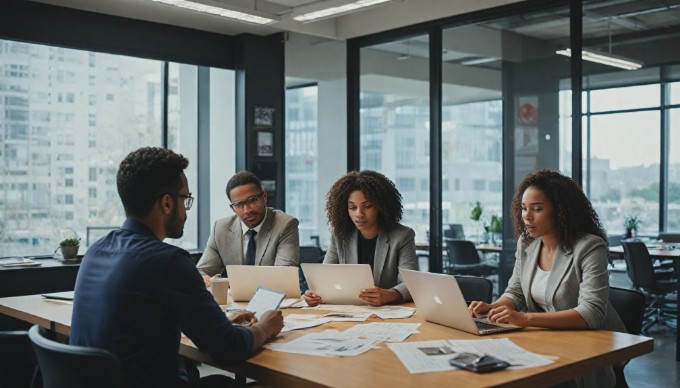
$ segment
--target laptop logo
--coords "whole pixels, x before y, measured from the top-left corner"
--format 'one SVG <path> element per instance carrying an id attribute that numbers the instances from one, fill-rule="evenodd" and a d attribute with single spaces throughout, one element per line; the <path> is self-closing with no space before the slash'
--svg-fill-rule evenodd
<path id="1" fill-rule="evenodd" d="M 342 290 L 343 289 L 341 284 L 337 283 L 339 284 L 336 284 L 334 285 L 335 289 L 340 290 Z"/>
<path id="2" fill-rule="evenodd" d="M 434 298 L 435 303 L 440 304 L 440 305 L 443 304 L 439 296 L 435 294 L 433 300 Z"/>

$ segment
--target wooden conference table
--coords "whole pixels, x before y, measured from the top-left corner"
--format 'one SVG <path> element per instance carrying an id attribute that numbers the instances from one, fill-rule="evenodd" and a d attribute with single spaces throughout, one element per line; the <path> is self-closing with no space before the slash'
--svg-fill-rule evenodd
<path id="1" fill-rule="evenodd" d="M 476 374 L 465 371 L 456 371 L 416 374 L 410 374 L 393 352 L 384 345 L 359 356 L 339 358 L 302 355 L 272 351 L 265 349 L 241 365 L 230 367 L 218 365 L 193 345 L 189 339 L 183 338 L 180 347 L 180 355 L 275 386 L 321 386 L 334 387 L 361 386 L 365 387 L 454 385 L 475 387 L 488 386 L 546 386 L 565 381 L 608 365 L 636 357 L 653 351 L 653 338 L 603 331 L 575 330 L 563 331 L 536 329 L 526 329 L 521 331 L 487 336 L 483 338 L 509 338 L 518 345 L 530 351 L 549 356 L 555 359 L 554 363 L 547 366 L 515 370 L 508 370 L 487 374 Z M 38 295 L 0 298 L 0 312 L 52 330 L 64 335 L 70 336 L 71 304 L 47 301 Z M 385 322 L 421 322 L 420 332 L 410 336 L 406 341 L 420 341 L 440 339 L 478 339 L 479 337 L 425 321 L 416 313 L 412 318 L 391 320 Z M 284 333 L 274 341 L 286 342 L 310 332 L 331 329 L 344 330 L 357 323 L 351 322 L 332 322 L 315 328 Z M 377 318 L 370 318 L 367 322 L 384 322 Z M 290 311 L 299 313 L 299 310 L 284 310 L 284 314 Z"/>
<path id="2" fill-rule="evenodd" d="M 649 254 L 652 259 L 667 260 L 672 260 L 675 264 L 676 274 L 680 274 L 680 244 L 674 243 L 667 244 L 656 242 L 646 243 Z M 608 247 L 608 251 L 610 254 L 617 255 L 623 260 L 624 250 L 622 245 Z M 676 361 L 680 361 L 680 336 L 676 334 Z M 680 323 L 680 309 L 677 309 L 677 315 L 676 320 Z M 680 296 L 680 282 L 678 285 L 678 293 Z"/>

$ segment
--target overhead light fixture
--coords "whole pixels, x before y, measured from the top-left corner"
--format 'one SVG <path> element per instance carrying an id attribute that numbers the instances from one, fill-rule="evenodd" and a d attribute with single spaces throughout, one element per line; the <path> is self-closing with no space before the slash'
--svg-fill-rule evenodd
<path id="1" fill-rule="evenodd" d="M 308 5 L 294 8 L 291 16 L 294 20 L 302 22 L 309 22 L 347 13 L 363 8 L 369 7 L 389 2 L 394 0 L 329 0 L 327 1 L 321 1 Z"/>
<path id="2" fill-rule="evenodd" d="M 207 0 L 149 0 L 151 1 L 171 5 L 182 8 L 241 21 L 262 25 L 268 24 L 280 20 L 279 16 L 260 11 L 256 9 L 249 9 L 239 8 L 222 2 Z"/>
<path id="3" fill-rule="evenodd" d="M 594 51 L 583 49 L 582 52 L 582 59 L 585 60 L 610 66 L 628 70 L 636 70 L 642 67 L 643 62 L 637 61 L 619 56 L 608 53 Z M 557 50 L 555 54 L 571 57 L 571 49 L 564 49 L 562 50 Z"/>

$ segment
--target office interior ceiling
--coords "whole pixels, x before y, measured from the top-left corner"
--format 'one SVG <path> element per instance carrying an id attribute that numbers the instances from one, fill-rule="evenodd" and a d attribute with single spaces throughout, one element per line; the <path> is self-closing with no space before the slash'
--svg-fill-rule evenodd
<path id="1" fill-rule="evenodd" d="M 680 2 L 664 0 L 599 0 L 584 2 L 583 37 L 583 47 L 606 52 L 634 51 L 642 54 L 639 44 L 658 43 L 662 40 L 676 41 L 680 46 Z M 568 9 L 560 11 L 551 10 L 507 17 L 489 22 L 467 27 L 458 27 L 444 32 L 443 62 L 494 69 L 499 69 L 503 55 L 501 51 L 501 34 L 536 43 L 549 47 L 544 53 L 553 55 L 556 47 L 565 48 L 569 46 L 569 16 Z M 419 36 L 374 46 L 370 48 L 393 53 L 398 60 L 405 60 L 411 57 L 425 58 L 429 56 L 427 36 Z M 485 39 L 479 39 L 480 44 L 466 44 L 455 37 L 464 36 L 475 37 L 485 33 Z M 471 29 L 462 34 L 461 28 Z M 646 58 L 638 58 L 643 61 L 653 62 Z M 506 56 L 504 60 L 513 60 Z"/>
<path id="2" fill-rule="evenodd" d="M 303 23 L 292 19 L 291 14 L 297 7 L 324 4 L 328 0 L 212 0 L 245 9 L 256 9 L 281 16 L 281 20 L 267 25 L 256 25 L 158 3 L 148 0 L 30 0 L 38 2 L 123 17 L 179 26 L 229 35 L 248 33 L 262 36 L 284 31 L 296 32 L 341 40 L 383 31 L 458 14 L 520 1 L 521 0 L 486 0 L 482 2 L 475 2 L 467 0 L 396 0 L 343 15 L 313 22 Z"/>

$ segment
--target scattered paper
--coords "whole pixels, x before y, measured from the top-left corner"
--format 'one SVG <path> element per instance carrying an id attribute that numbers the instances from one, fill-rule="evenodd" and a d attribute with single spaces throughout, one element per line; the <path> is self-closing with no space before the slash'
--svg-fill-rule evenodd
<path id="1" fill-rule="evenodd" d="M 322 317 L 316 314 L 289 314 L 284 317 L 284 326 L 281 331 L 284 332 L 308 328 L 318 326 L 331 321 L 330 319 Z"/>
<path id="2" fill-rule="evenodd" d="M 318 333 L 311 333 L 298 338 L 286 343 L 274 343 L 266 344 L 265 347 L 272 350 L 284 352 L 302 354 L 322 356 L 354 356 L 362 354 L 374 348 L 375 341 L 367 339 L 359 339 L 351 337 L 335 330 L 328 330 Z"/>
<path id="3" fill-rule="evenodd" d="M 373 314 L 370 312 L 335 312 L 329 313 L 324 315 L 324 317 L 329 319 L 329 321 L 347 321 L 362 322 L 368 319 Z"/>
<path id="4" fill-rule="evenodd" d="M 418 333 L 417 329 L 420 325 L 420 323 L 386 323 L 374 322 L 372 323 L 356 325 L 342 332 L 354 338 L 367 338 L 376 341 L 383 341 L 400 342 L 406 340 L 411 334 Z"/>
<path id="5" fill-rule="evenodd" d="M 457 340 L 440 340 L 416 342 L 394 343 L 388 343 L 388 347 L 394 352 L 411 374 L 453 370 L 458 369 L 447 363 L 451 356 L 447 351 L 441 354 L 429 355 L 420 348 L 450 348 L 457 352 L 466 352 L 489 355 L 511 363 L 510 369 L 520 369 L 549 365 L 555 361 L 528 351 L 515 344 L 508 338 L 501 339 Z"/>
<path id="6" fill-rule="evenodd" d="M 396 319 L 407 318 L 411 316 L 416 312 L 415 308 L 399 306 L 383 306 L 379 307 L 373 307 L 369 310 L 378 317 L 382 319 Z"/>

